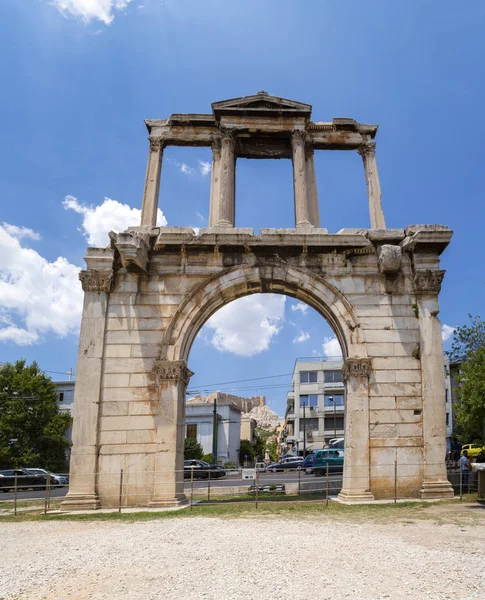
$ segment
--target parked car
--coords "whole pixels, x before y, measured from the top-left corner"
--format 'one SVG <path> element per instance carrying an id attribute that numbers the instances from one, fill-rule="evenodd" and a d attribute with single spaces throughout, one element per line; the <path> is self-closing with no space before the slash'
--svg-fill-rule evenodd
<path id="1" fill-rule="evenodd" d="M 12 469 L 8 470 L 0 470 L 0 491 L 7 492 L 14 489 L 16 484 L 18 490 L 26 490 L 30 488 L 34 490 L 42 490 L 46 488 L 47 482 L 47 476 L 42 474 L 33 474 L 24 469 Z"/>
<path id="2" fill-rule="evenodd" d="M 25 470 L 30 473 L 40 475 L 44 475 L 46 476 L 50 475 L 52 484 L 58 486 L 63 486 L 68 485 L 69 481 L 68 477 L 63 475 L 55 474 L 44 469 L 38 468 L 26 468 Z"/>
<path id="3" fill-rule="evenodd" d="M 301 470 L 304 461 L 303 457 L 290 457 L 284 459 L 280 462 L 274 463 L 268 466 L 268 471 L 275 473 L 279 471 L 294 470 Z"/>
<path id="4" fill-rule="evenodd" d="M 314 458 L 313 471 L 317 477 L 325 475 L 328 467 L 329 472 L 343 472 L 344 458 L 344 453 L 342 450 L 329 448 L 328 449 L 318 450 L 314 453 Z"/>
<path id="5" fill-rule="evenodd" d="M 467 450 L 468 454 L 468 458 L 475 458 L 482 450 L 485 451 L 485 447 L 475 444 L 464 444 L 462 447 L 461 454 L 463 457 L 463 451 Z"/>
<path id="6" fill-rule="evenodd" d="M 308 474 L 312 474 L 313 472 L 313 465 L 315 456 L 313 452 L 312 454 L 307 455 L 304 460 L 302 466 L 302 470 L 303 470 Z"/>
<path id="7" fill-rule="evenodd" d="M 329 448 L 336 449 L 344 449 L 344 438 L 334 438 L 329 441 L 328 446 Z"/>
<path id="8" fill-rule="evenodd" d="M 211 478 L 219 478 L 226 475 L 225 469 L 219 465 L 211 465 L 204 461 L 200 460 L 184 460 L 184 478 L 191 478 L 193 472 L 193 477 L 199 479 L 205 479 L 209 478 L 209 473 Z"/>

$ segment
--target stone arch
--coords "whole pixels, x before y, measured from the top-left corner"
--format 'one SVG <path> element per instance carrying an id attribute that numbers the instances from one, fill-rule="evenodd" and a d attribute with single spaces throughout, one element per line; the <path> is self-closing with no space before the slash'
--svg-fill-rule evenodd
<path id="1" fill-rule="evenodd" d="M 205 322 L 218 310 L 232 301 L 247 295 L 258 293 L 277 293 L 287 295 L 308 304 L 324 317 L 333 330 L 340 344 L 344 358 L 365 358 L 367 354 L 359 322 L 351 305 L 342 293 L 334 286 L 308 269 L 287 265 L 282 262 L 274 266 L 237 266 L 215 274 L 202 282 L 191 291 L 177 309 L 163 338 L 160 358 L 164 361 L 187 361 L 191 346 L 197 334 Z"/>

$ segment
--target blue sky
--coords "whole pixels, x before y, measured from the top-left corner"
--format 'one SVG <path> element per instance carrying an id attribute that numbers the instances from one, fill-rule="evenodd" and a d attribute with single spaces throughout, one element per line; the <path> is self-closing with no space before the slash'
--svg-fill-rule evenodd
<path id="1" fill-rule="evenodd" d="M 447 272 L 440 301 L 442 322 L 452 327 L 466 322 L 468 313 L 484 315 L 483 234 L 485 168 L 483 156 L 485 85 L 483 77 L 485 49 L 485 3 L 472 0 L 461 6 L 455 2 L 324 1 L 279 2 L 201 0 L 5 0 L 0 5 L 0 49 L 3 92 L 0 98 L 2 125 L 0 196 L 0 222 L 8 223 L 0 231 L 0 362 L 23 357 L 36 360 L 48 371 L 66 371 L 75 364 L 81 294 L 75 281 L 88 238 L 101 241 L 113 219 L 120 223 L 138 218 L 148 150 L 143 118 L 164 118 L 174 112 L 210 112 L 211 102 L 267 90 L 272 94 L 312 104 L 315 121 L 344 116 L 379 125 L 377 154 L 387 226 L 402 227 L 412 223 L 445 223 L 456 232 L 442 259 Z M 317 314 L 292 309 L 296 302 L 270 299 L 246 307 L 247 318 L 256 318 L 257 353 L 249 356 L 244 345 L 228 346 L 227 318 L 220 317 L 219 328 L 204 327 L 190 356 L 193 390 L 203 385 L 291 372 L 295 358 L 321 352 L 324 340 L 333 334 Z M 237 226 L 286 227 L 293 225 L 291 161 L 237 161 Z M 159 207 L 170 225 L 204 226 L 207 222 L 210 175 L 203 170 L 211 155 L 207 149 L 170 148 L 165 151 Z M 322 223 L 331 233 L 343 227 L 368 227 L 366 191 L 361 159 L 356 153 L 316 153 L 316 165 Z M 273 407 L 283 412 L 285 387 L 266 390 Z M 263 393 L 261 387 L 240 393 Z M 293 342 L 307 332 L 309 339 Z M 275 385 L 290 378 L 270 380 Z"/>

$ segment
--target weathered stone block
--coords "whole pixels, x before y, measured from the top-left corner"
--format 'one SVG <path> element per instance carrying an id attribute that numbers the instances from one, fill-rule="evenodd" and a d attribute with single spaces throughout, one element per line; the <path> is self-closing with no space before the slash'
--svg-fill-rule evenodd
<path id="1" fill-rule="evenodd" d="M 121 401 L 104 401 L 101 405 L 101 416 L 122 416 L 128 414 L 128 403 Z"/>
<path id="2" fill-rule="evenodd" d="M 127 431 L 151 429 L 154 428 L 154 419 L 150 416 L 115 416 L 111 417 L 103 416 L 100 421 L 101 427 L 101 431 L 116 431 L 120 430 Z"/>

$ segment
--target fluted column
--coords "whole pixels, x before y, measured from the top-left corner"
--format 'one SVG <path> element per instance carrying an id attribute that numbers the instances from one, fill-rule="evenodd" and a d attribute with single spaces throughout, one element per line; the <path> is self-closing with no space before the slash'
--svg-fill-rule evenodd
<path id="1" fill-rule="evenodd" d="M 318 198 L 314 160 L 314 150 L 313 145 L 307 143 L 306 148 L 307 178 L 308 186 L 308 202 L 309 206 L 310 222 L 314 227 L 319 228 L 320 226 L 320 220 Z"/>
<path id="2" fill-rule="evenodd" d="M 214 202 L 213 225 L 216 227 L 234 227 L 235 221 L 235 154 L 234 147 L 236 130 L 229 128 L 221 128 L 221 148 L 218 199 Z"/>
<path id="3" fill-rule="evenodd" d="M 211 184 L 210 199 L 209 222 L 209 227 L 215 226 L 215 220 L 218 213 L 220 193 L 221 154 L 221 139 L 216 138 L 212 144 L 212 153 L 213 159 L 212 163 Z"/>
<path id="4" fill-rule="evenodd" d="M 292 151 L 293 169 L 294 191 L 295 215 L 295 227 L 312 227 L 311 221 L 309 203 L 308 183 L 306 157 L 305 150 L 305 132 L 298 130 L 293 132 L 292 137 Z"/>
<path id="5" fill-rule="evenodd" d="M 420 333 L 420 354 L 422 378 L 423 416 L 424 467 L 421 497 L 425 499 L 432 498 L 453 498 L 453 489 L 447 478 L 445 459 L 446 451 L 446 417 L 444 364 L 442 343 L 441 324 L 437 316 L 439 312 L 438 294 L 440 290 L 444 272 L 440 270 L 434 271 L 427 269 L 415 271 L 414 284 L 416 295 Z"/>
<path id="6" fill-rule="evenodd" d="M 161 172 L 161 166 L 164 144 L 162 138 L 157 138 L 149 137 L 150 145 L 146 174 L 145 185 L 142 205 L 141 226 L 156 226 L 159 193 Z"/>
<path id="7" fill-rule="evenodd" d="M 185 360 L 178 361 L 158 361 L 157 366 L 157 382 L 160 387 L 159 406 L 157 410 L 156 437 L 157 449 L 153 487 L 153 496 L 150 502 L 150 506 L 154 507 L 173 506 L 186 504 L 187 500 L 184 491 L 184 471 L 185 413 L 185 394 L 188 383 L 193 373 L 188 369 Z"/>
<path id="8" fill-rule="evenodd" d="M 377 167 L 375 151 L 376 142 L 366 142 L 359 147 L 358 151 L 363 160 L 367 186 L 371 228 L 374 229 L 386 229 L 385 219 L 382 208 L 381 191 Z"/>
<path id="9" fill-rule="evenodd" d="M 349 503 L 375 499 L 370 489 L 370 451 L 369 428 L 369 378 L 371 370 L 371 359 L 365 358 L 350 358 L 345 361 L 342 371 L 346 386 L 345 429 L 345 449 L 343 482 L 342 489 L 338 496 L 341 501 Z"/>

